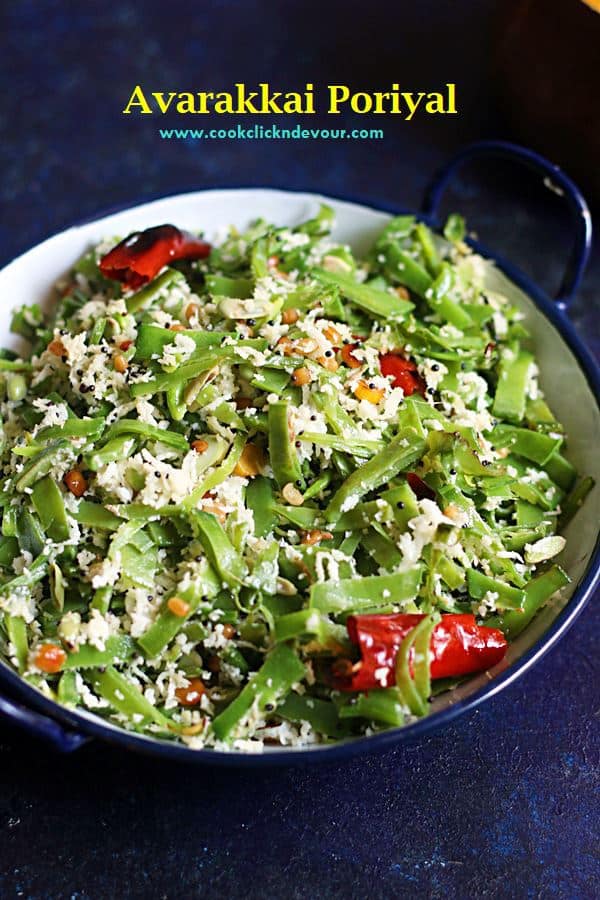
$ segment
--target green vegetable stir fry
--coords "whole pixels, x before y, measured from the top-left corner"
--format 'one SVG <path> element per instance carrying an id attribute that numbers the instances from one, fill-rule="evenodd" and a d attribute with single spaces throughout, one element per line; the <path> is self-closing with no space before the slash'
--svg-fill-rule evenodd
<path id="1" fill-rule="evenodd" d="M 501 663 L 508 646 L 547 600 L 570 580 L 554 560 L 566 543 L 558 532 L 586 498 L 591 479 L 580 479 L 564 453 L 566 438 L 537 385 L 538 370 L 521 314 L 506 298 L 485 288 L 486 264 L 464 244 L 464 222 L 452 215 L 442 238 L 408 215 L 390 220 L 363 261 L 331 238 L 333 211 L 324 205 L 315 218 L 291 229 L 258 221 L 214 247 L 168 224 L 101 245 L 80 259 L 62 285 L 51 316 L 27 305 L 14 313 L 13 330 L 31 343 L 29 357 L 0 352 L 3 481 L 0 550 L 0 655 L 47 696 L 141 734 L 203 747 L 260 752 L 266 745 L 300 746 L 363 735 L 426 715 L 430 698 L 471 674 Z"/>

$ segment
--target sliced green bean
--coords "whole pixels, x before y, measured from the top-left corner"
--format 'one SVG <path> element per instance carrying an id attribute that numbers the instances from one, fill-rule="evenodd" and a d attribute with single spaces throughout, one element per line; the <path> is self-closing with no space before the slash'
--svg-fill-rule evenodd
<path id="1" fill-rule="evenodd" d="M 72 513 L 78 523 L 87 527 L 111 531 L 117 530 L 122 523 L 122 519 L 109 510 L 105 508 L 102 504 L 84 500 L 80 500 L 76 512 Z"/>
<path id="2" fill-rule="evenodd" d="M 284 400 L 269 404 L 268 416 L 269 432 L 269 456 L 275 479 L 280 489 L 290 483 L 301 489 L 305 486 L 297 453 L 290 439 L 288 419 L 288 405 Z"/>
<path id="3" fill-rule="evenodd" d="M 274 494 L 272 482 L 269 478 L 258 476 L 252 479 L 246 490 L 246 505 L 253 511 L 254 530 L 256 537 L 262 537 L 271 532 L 277 520 L 277 515 L 274 510 Z"/>
<path id="4" fill-rule="evenodd" d="M 221 582 L 215 571 L 205 559 L 199 565 L 193 575 L 189 585 L 177 588 L 177 596 L 187 604 L 189 608 L 184 616 L 178 616 L 172 613 L 166 600 L 150 628 L 138 639 L 138 643 L 148 658 L 156 658 L 166 646 L 170 643 L 203 603 L 217 596 L 221 588 Z"/>
<path id="5" fill-rule="evenodd" d="M 407 287 L 419 297 L 424 298 L 432 283 L 431 277 L 425 268 L 406 252 L 394 243 L 390 243 L 384 251 L 386 258 L 386 274 L 391 278 Z"/>
<path id="6" fill-rule="evenodd" d="M 177 283 L 185 280 L 183 275 L 178 270 L 167 268 L 166 270 L 141 289 L 127 298 L 126 303 L 127 309 L 129 313 L 134 313 L 145 307 L 154 303 L 158 298 L 162 292 L 167 290 Z"/>
<path id="7" fill-rule="evenodd" d="M 341 716 L 333 702 L 291 692 L 282 703 L 277 706 L 276 714 L 282 718 L 297 723 L 308 722 L 317 733 L 326 737 L 338 739 L 345 735 L 345 730 L 340 720 Z"/>
<path id="8" fill-rule="evenodd" d="M 427 713 L 427 705 L 431 690 L 429 649 L 432 633 L 435 626 L 435 620 L 427 615 L 420 623 L 405 636 L 398 650 L 395 664 L 397 685 L 400 696 L 413 715 L 422 716 Z"/>
<path id="9" fill-rule="evenodd" d="M 173 727 L 171 723 L 158 708 L 145 698 L 141 691 L 114 668 L 109 666 L 105 669 L 90 669 L 88 676 L 93 690 L 110 703 L 112 707 L 134 722 L 137 716 L 140 724 L 152 722 L 165 730 Z"/>
<path id="10" fill-rule="evenodd" d="M 339 581 L 313 584 L 310 590 L 310 604 L 312 608 L 331 614 L 360 612 L 369 609 L 383 608 L 390 609 L 396 605 L 405 606 L 417 596 L 423 574 L 423 565 L 415 565 L 410 571 L 386 575 L 376 575 L 359 578 L 343 579 Z"/>
<path id="11" fill-rule="evenodd" d="M 32 503 L 39 517 L 42 527 L 51 539 L 55 541 L 66 541 L 69 536 L 69 529 L 65 507 L 62 494 L 56 483 L 49 475 L 35 484 L 31 493 Z"/>
<path id="12" fill-rule="evenodd" d="M 522 610 L 510 610 L 499 616 L 486 619 L 486 625 L 498 628 L 503 631 L 508 640 L 513 640 L 526 628 L 540 608 L 561 588 L 568 584 L 571 579 L 559 566 L 555 565 L 528 583 L 525 589 L 525 599 Z"/>
<path id="13" fill-rule="evenodd" d="M 385 483 L 402 471 L 413 465 L 423 455 L 425 443 L 413 429 L 404 429 L 382 450 L 348 477 L 334 495 L 325 512 L 327 521 L 334 522 L 345 512 L 353 508 L 365 494 Z"/>
<path id="14" fill-rule="evenodd" d="M 525 591 L 517 588 L 512 587 L 503 582 L 485 575 L 474 569 L 469 569 L 467 573 L 467 582 L 469 594 L 473 599 L 480 600 L 489 592 L 497 595 L 496 605 L 504 609 L 508 609 L 517 610 L 523 608 L 526 597 Z"/>
<path id="15" fill-rule="evenodd" d="M 259 671 L 253 675 L 237 697 L 218 715 L 212 720 L 212 730 L 219 740 L 228 741 L 240 731 L 243 735 L 244 719 L 254 707 L 260 715 L 269 707 L 276 707 L 287 695 L 295 683 L 301 681 L 304 676 L 305 668 L 294 652 L 284 643 L 275 647 L 267 657 Z"/>
<path id="16" fill-rule="evenodd" d="M 473 322 L 470 316 L 462 306 L 450 297 L 455 285 L 455 280 L 453 272 L 448 263 L 443 263 L 440 272 L 425 292 L 424 296 L 431 309 L 448 322 L 460 330 L 463 330 L 472 326 Z"/>
<path id="17" fill-rule="evenodd" d="M 507 425 L 497 425 L 491 433 L 490 441 L 497 448 L 508 447 L 514 453 L 536 463 L 541 466 L 545 465 L 553 454 L 558 451 L 563 441 L 562 437 L 552 437 L 545 434 Z"/>
<path id="18" fill-rule="evenodd" d="M 395 293 L 377 290 L 365 284 L 355 281 L 351 276 L 327 271 L 320 269 L 316 269 L 314 275 L 322 283 L 336 288 L 356 306 L 377 317 L 392 320 L 403 320 L 414 307 L 410 301 L 402 299 Z"/>
<path id="19" fill-rule="evenodd" d="M 60 461 L 62 457 L 73 453 L 67 440 L 60 439 L 53 442 L 26 463 L 14 482 L 15 489 L 20 492 L 31 486 L 36 482 L 48 474 L 56 464 Z"/>
<path id="20" fill-rule="evenodd" d="M 135 419 L 121 419 L 109 427 L 104 436 L 107 443 L 118 436 L 127 435 L 135 435 L 145 440 L 160 442 L 183 453 L 187 452 L 190 448 L 189 443 L 183 435 L 171 430 L 163 429 Z"/>
<path id="21" fill-rule="evenodd" d="M 208 512 L 196 511 L 193 516 L 193 526 L 211 564 L 224 583 L 232 587 L 237 587 L 247 572 L 247 568 L 241 556 L 237 553 L 216 517 Z"/>
<path id="22" fill-rule="evenodd" d="M 106 425 L 104 418 L 80 419 L 74 417 L 70 417 L 61 425 L 49 426 L 39 431 L 35 440 L 42 441 L 55 440 L 56 438 L 79 437 L 87 438 L 90 441 L 95 441 L 99 439 Z"/>
<path id="23" fill-rule="evenodd" d="M 213 489 L 228 477 L 234 470 L 240 458 L 246 442 L 246 436 L 242 434 L 238 434 L 231 445 L 226 457 L 220 465 L 216 466 L 207 474 L 203 480 L 188 496 L 181 504 L 179 508 L 183 511 L 188 511 L 194 509 L 205 493 Z"/>
<path id="24" fill-rule="evenodd" d="M 360 718 L 380 723 L 394 727 L 399 727 L 404 724 L 406 717 L 406 708 L 403 697 L 397 688 L 392 687 L 384 689 L 372 689 L 367 693 L 359 693 L 354 695 L 339 707 L 339 717 L 342 721 Z"/>
<path id="25" fill-rule="evenodd" d="M 113 635 L 106 640 L 105 650 L 89 644 L 83 644 L 76 650 L 69 653 L 63 665 L 63 670 L 71 670 L 92 669 L 112 665 L 119 665 L 132 657 L 135 651 L 135 642 L 127 635 Z"/>
<path id="26" fill-rule="evenodd" d="M 432 233 L 428 227 L 421 222 L 415 224 L 415 234 L 420 243 L 427 268 L 432 277 L 437 276 L 442 266 L 442 261 Z"/>
<path id="27" fill-rule="evenodd" d="M 16 616 L 5 614 L 4 620 L 8 638 L 13 646 L 19 672 L 22 673 L 26 670 L 29 650 L 27 632 L 27 626 L 23 618 Z"/>
<path id="28" fill-rule="evenodd" d="M 87 454 L 84 457 L 86 468 L 94 472 L 96 472 L 113 462 L 129 458 L 133 454 L 137 447 L 137 438 L 131 434 L 121 434 L 120 436 L 107 441 L 102 447 Z"/>
<path id="29" fill-rule="evenodd" d="M 529 382 L 529 375 L 533 361 L 533 355 L 525 351 L 517 353 L 505 353 L 500 364 L 498 380 L 492 411 L 496 417 L 520 424 L 525 414 L 527 387 Z"/>

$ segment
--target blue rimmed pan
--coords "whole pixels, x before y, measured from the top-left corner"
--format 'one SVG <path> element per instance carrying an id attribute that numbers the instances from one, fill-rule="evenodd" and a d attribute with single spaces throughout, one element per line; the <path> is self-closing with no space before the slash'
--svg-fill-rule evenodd
<path id="1" fill-rule="evenodd" d="M 261 755 L 192 750 L 184 746 L 126 732 L 93 715 L 60 707 L 22 679 L 0 661 L 0 715 L 64 752 L 72 752 L 90 740 L 103 740 L 129 749 L 171 759 L 238 766 L 283 764 L 338 759 L 362 752 L 380 750 L 420 736 L 442 726 L 487 699 L 521 676 L 560 639 L 591 597 L 599 579 L 598 522 L 600 518 L 600 490 L 597 486 L 567 531 L 568 543 L 561 562 L 572 577 L 572 583 L 541 612 L 511 647 L 506 660 L 494 670 L 474 677 L 453 691 L 435 699 L 429 716 L 408 726 L 341 743 L 303 749 L 268 749 Z M 562 171 L 532 151 L 502 142 L 483 142 L 470 146 L 458 155 L 432 180 L 420 218 L 436 229 L 441 198 L 457 169 L 478 158 L 505 158 L 525 164 L 565 201 L 571 216 L 571 244 L 562 285 L 553 300 L 517 269 L 474 242 L 474 249 L 497 262 L 488 271 L 490 286 L 508 295 L 524 311 L 527 325 L 534 338 L 544 391 L 569 436 L 568 456 L 580 472 L 593 475 L 600 483 L 600 454 L 596 453 L 600 431 L 600 376 L 598 368 L 568 319 L 567 310 L 580 282 L 590 252 L 591 226 L 587 205 L 576 186 Z M 105 216 L 58 234 L 19 257 L 0 272 L 0 292 L 14 304 L 48 301 L 49 287 L 66 272 L 82 252 L 108 234 L 125 234 L 166 220 L 188 229 L 204 228 L 208 236 L 233 222 L 241 228 L 258 215 L 276 223 L 293 225 L 313 214 L 318 203 L 324 200 L 336 210 L 336 238 L 351 244 L 359 253 L 368 247 L 391 215 L 407 210 L 373 208 L 364 204 L 315 195 L 267 189 L 238 189 L 196 192 L 158 200 Z M 0 309 L 0 345 L 12 343 L 8 333 L 10 309 Z"/>

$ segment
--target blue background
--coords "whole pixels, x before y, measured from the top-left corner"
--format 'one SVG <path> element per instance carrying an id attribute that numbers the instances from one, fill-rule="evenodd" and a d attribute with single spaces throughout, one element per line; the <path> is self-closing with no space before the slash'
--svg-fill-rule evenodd
<path id="1" fill-rule="evenodd" d="M 416 208 L 431 172 L 464 142 L 485 137 L 515 138 L 504 116 L 493 51 L 499 28 L 496 2 L 336 3 L 239 4 L 51 2 L 0 3 L 0 202 L 0 264 L 62 227 L 116 205 L 183 190 L 245 184 L 299 188 Z M 255 773 L 168 766 L 96 745 L 65 759 L 0 724 L 0 896 L 5 897 L 365 897 L 591 897 L 598 894 L 598 632 L 600 617 L 597 604 L 591 604 L 559 647 L 515 685 L 451 727 L 417 745 L 336 765 Z M 154 90 L 224 90 L 234 81 L 266 81 L 289 91 L 305 84 L 349 83 L 357 89 L 384 89 L 394 80 L 407 90 L 434 90 L 449 81 L 458 83 L 459 117 L 417 117 L 411 122 L 347 118 L 335 125 L 385 127 L 384 142 L 161 142 L 156 119 L 119 114 L 135 82 Z M 449 202 L 466 212 L 482 239 L 530 272 L 550 291 L 558 285 L 569 237 L 559 201 L 513 171 L 489 169 L 462 175 Z M 597 354 L 600 348 L 597 299 L 600 287 L 600 255 L 596 252 L 572 311 L 575 323 Z"/>

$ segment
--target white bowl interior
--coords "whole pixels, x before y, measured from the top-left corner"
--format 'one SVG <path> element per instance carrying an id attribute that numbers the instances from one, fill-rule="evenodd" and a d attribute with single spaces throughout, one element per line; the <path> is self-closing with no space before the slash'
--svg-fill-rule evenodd
<path id="1" fill-rule="evenodd" d="M 22 303 L 48 304 L 52 286 L 90 246 L 106 237 L 124 236 L 132 231 L 168 222 L 190 230 L 203 229 L 208 240 L 212 240 L 231 223 L 242 229 L 252 220 L 261 217 L 278 225 L 295 225 L 315 214 L 320 202 L 328 202 L 336 212 L 335 238 L 350 244 L 359 255 L 369 247 L 390 216 L 374 209 L 317 195 L 262 189 L 237 189 L 199 192 L 175 196 L 144 204 L 65 231 L 51 238 L 19 257 L 0 272 L 0 345 L 16 347 L 19 343 L 9 332 L 11 310 Z M 538 616 L 511 647 L 502 669 L 514 662 L 538 640 L 569 599 L 585 572 L 595 545 L 600 517 L 600 455 L 597 448 L 600 434 L 600 413 L 592 392 L 573 354 L 559 333 L 538 309 L 532 300 L 498 270 L 489 266 L 489 286 L 505 294 L 524 311 L 527 325 L 532 335 L 541 372 L 541 385 L 552 408 L 565 426 L 569 437 L 567 456 L 581 474 L 593 475 L 597 485 L 567 530 L 567 547 L 559 560 L 573 580 Z M 489 680 L 493 673 L 486 673 L 471 679 L 455 691 L 439 697 L 432 706 L 437 710 L 473 693 Z"/>

